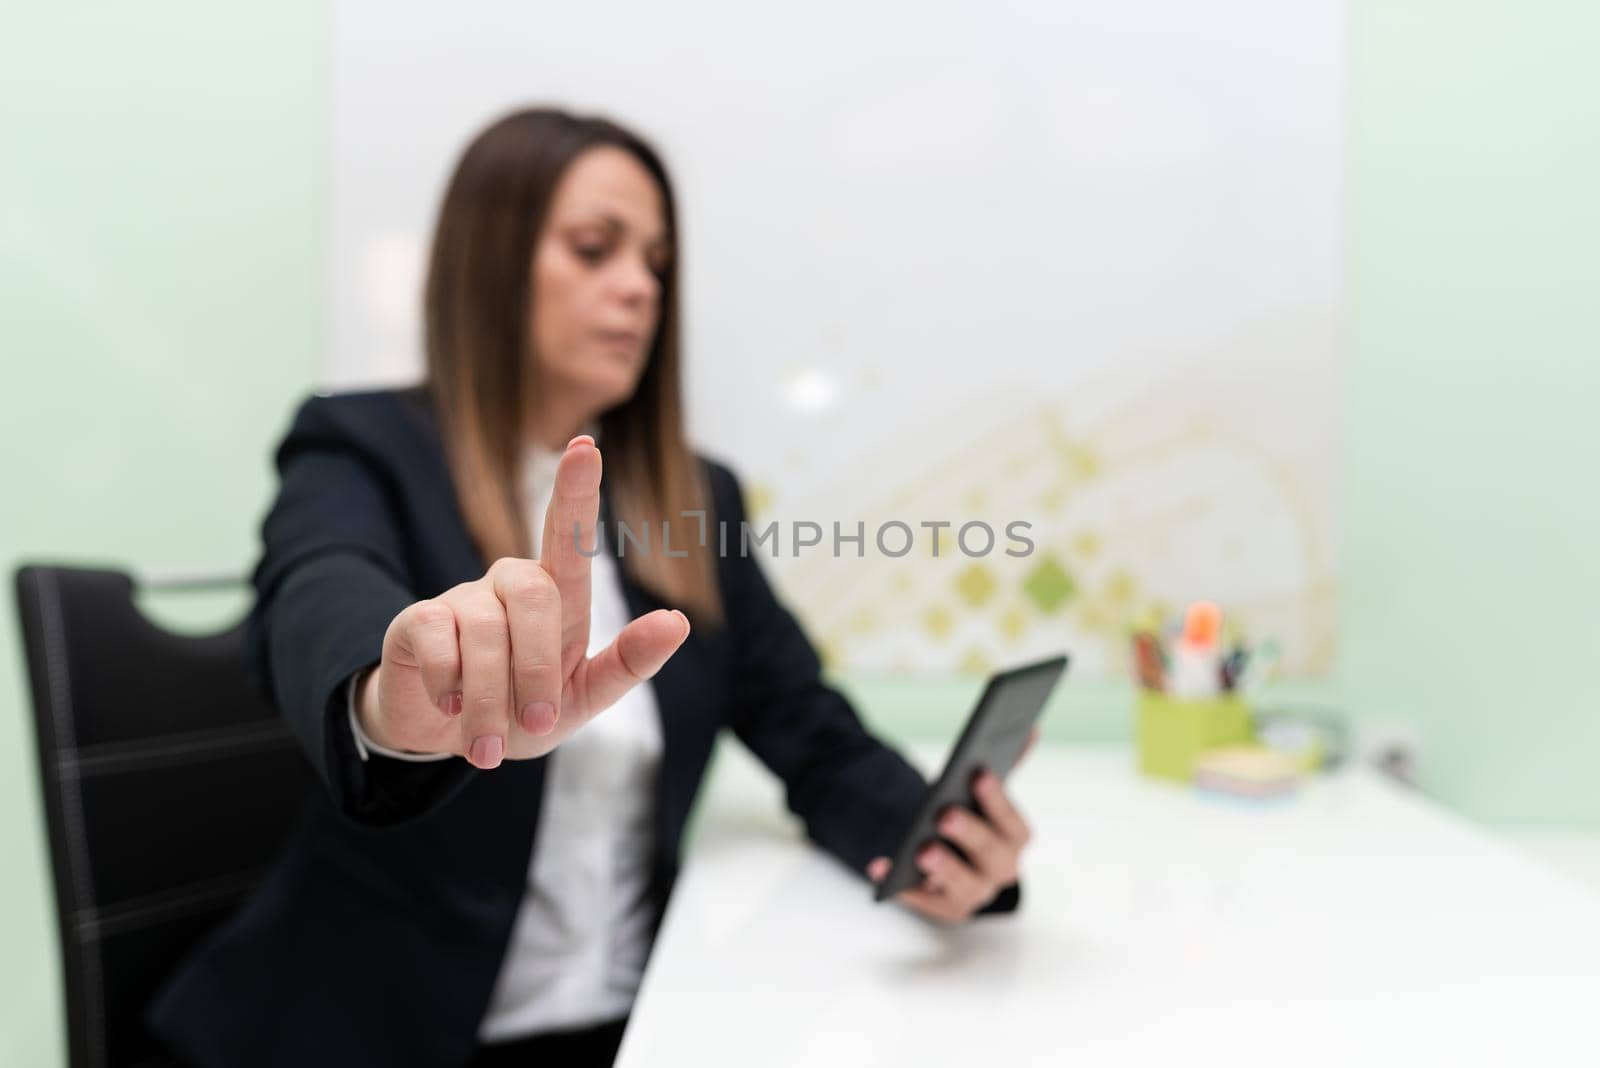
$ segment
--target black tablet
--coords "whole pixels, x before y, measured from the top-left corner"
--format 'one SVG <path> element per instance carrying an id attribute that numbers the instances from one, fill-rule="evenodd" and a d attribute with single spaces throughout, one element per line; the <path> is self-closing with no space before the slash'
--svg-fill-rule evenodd
<path id="1" fill-rule="evenodd" d="M 951 804 L 960 804 L 975 812 L 981 811 L 971 789 L 978 770 L 987 768 L 1004 780 L 1021 756 L 1030 730 L 1038 719 L 1049 696 L 1069 661 L 1064 655 L 1000 672 L 989 680 L 941 775 L 928 791 L 892 863 L 892 869 L 876 889 L 876 901 L 883 901 L 922 882 L 922 873 L 915 863 L 916 854 L 932 841 L 939 841 L 958 855 L 964 855 L 955 844 L 939 836 L 935 827 L 938 816 Z"/>

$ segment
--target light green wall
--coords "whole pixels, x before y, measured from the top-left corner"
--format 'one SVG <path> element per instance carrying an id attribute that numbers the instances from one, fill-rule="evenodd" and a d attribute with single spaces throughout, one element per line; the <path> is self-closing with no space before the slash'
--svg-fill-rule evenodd
<path id="1" fill-rule="evenodd" d="M 326 107 L 326 12 L 322 0 L 294 0 L 248 7 L 162 0 L 148 4 L 8 3 L 0 36 L 0 354 L 5 370 L 0 472 L 0 562 L 6 599 L 0 617 L 0 842 L 6 873 L 0 886 L 0 1065 L 50 1066 L 63 1059 L 57 951 L 11 575 L 19 559 L 97 560 L 150 569 L 246 570 L 255 551 L 255 530 L 270 490 L 269 446 L 320 365 Z"/>
<path id="2" fill-rule="evenodd" d="M 1469 815 L 1501 822 L 1568 822 L 1600 827 L 1600 477 L 1600 117 L 1600 7 L 1587 0 L 1462 3 L 1451 0 L 1353 0 L 1351 27 L 1347 386 L 1344 399 L 1343 679 L 1355 704 L 1377 717 L 1414 720 L 1421 732 L 1423 785 Z"/>
<path id="3" fill-rule="evenodd" d="M 1600 320 L 1591 309 L 1600 251 L 1600 123 L 1579 124 L 1600 96 L 1600 10 L 1579 2 L 1472 5 L 1352 0 L 1351 85 L 1342 689 L 1371 718 L 1414 721 L 1421 729 L 1425 786 L 1472 815 L 1498 820 L 1600 823 L 1600 701 L 1589 681 L 1600 597 L 1600 502 L 1593 465 L 1600 456 Z M 0 643 L 0 855 L 9 858 L 0 903 L 0 1065 L 60 1062 L 59 976 L 9 575 L 19 558 L 101 559 L 152 569 L 244 569 L 255 553 L 254 528 L 272 486 L 267 451 L 297 394 L 318 376 L 327 112 L 325 3 L 296 0 L 249 11 L 196 3 L 8 5 L 0 49 L 0 344 L 7 373 L 0 551 L 8 585 Z M 874 719 L 916 734 L 955 726 L 979 684 L 895 684 L 861 677 L 848 684 Z M 1127 688 L 1106 684 L 1064 691 L 1048 722 L 1053 738 L 1123 737 Z"/>

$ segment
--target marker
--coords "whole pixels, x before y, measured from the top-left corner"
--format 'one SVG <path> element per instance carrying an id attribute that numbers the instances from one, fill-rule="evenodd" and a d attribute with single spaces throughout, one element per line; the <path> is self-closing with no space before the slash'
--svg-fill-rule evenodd
<path id="1" fill-rule="evenodd" d="M 1221 681 L 1223 689 L 1230 692 L 1235 690 L 1249 657 L 1248 651 L 1241 645 L 1236 645 L 1232 652 L 1223 661 L 1221 667 Z"/>
<path id="2" fill-rule="evenodd" d="M 1216 696 L 1221 686 L 1221 659 L 1219 645 L 1222 628 L 1222 612 L 1215 603 L 1202 601 L 1191 604 L 1185 617 L 1183 631 L 1174 654 L 1171 691 L 1175 696 L 1186 698 L 1204 698 Z"/>

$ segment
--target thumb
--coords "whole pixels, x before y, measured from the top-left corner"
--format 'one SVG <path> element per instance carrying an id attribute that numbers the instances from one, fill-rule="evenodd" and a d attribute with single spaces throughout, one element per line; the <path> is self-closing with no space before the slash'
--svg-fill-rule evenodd
<path id="1" fill-rule="evenodd" d="M 890 869 L 890 859 L 885 856 L 878 856 L 868 863 L 866 871 L 870 880 L 875 883 L 880 882 L 885 878 Z"/>
<path id="2" fill-rule="evenodd" d="M 641 681 L 654 676 L 688 636 L 690 625 L 686 616 L 675 610 L 658 609 L 628 623 L 608 647 L 593 658 L 581 663 L 573 677 L 574 690 L 584 698 L 584 715 L 592 715 L 609 707 Z"/>

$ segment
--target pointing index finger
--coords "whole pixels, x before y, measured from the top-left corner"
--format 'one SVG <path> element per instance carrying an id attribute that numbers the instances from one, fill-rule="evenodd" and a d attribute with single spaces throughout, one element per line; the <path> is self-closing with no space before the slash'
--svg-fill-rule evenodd
<path id="1" fill-rule="evenodd" d="M 591 556 L 597 548 L 596 534 L 602 466 L 599 451 L 590 435 L 581 435 L 573 439 L 560 459 L 540 545 L 540 563 L 554 579 L 560 593 L 562 624 L 562 677 L 566 679 L 588 651 L 591 595 Z"/>

